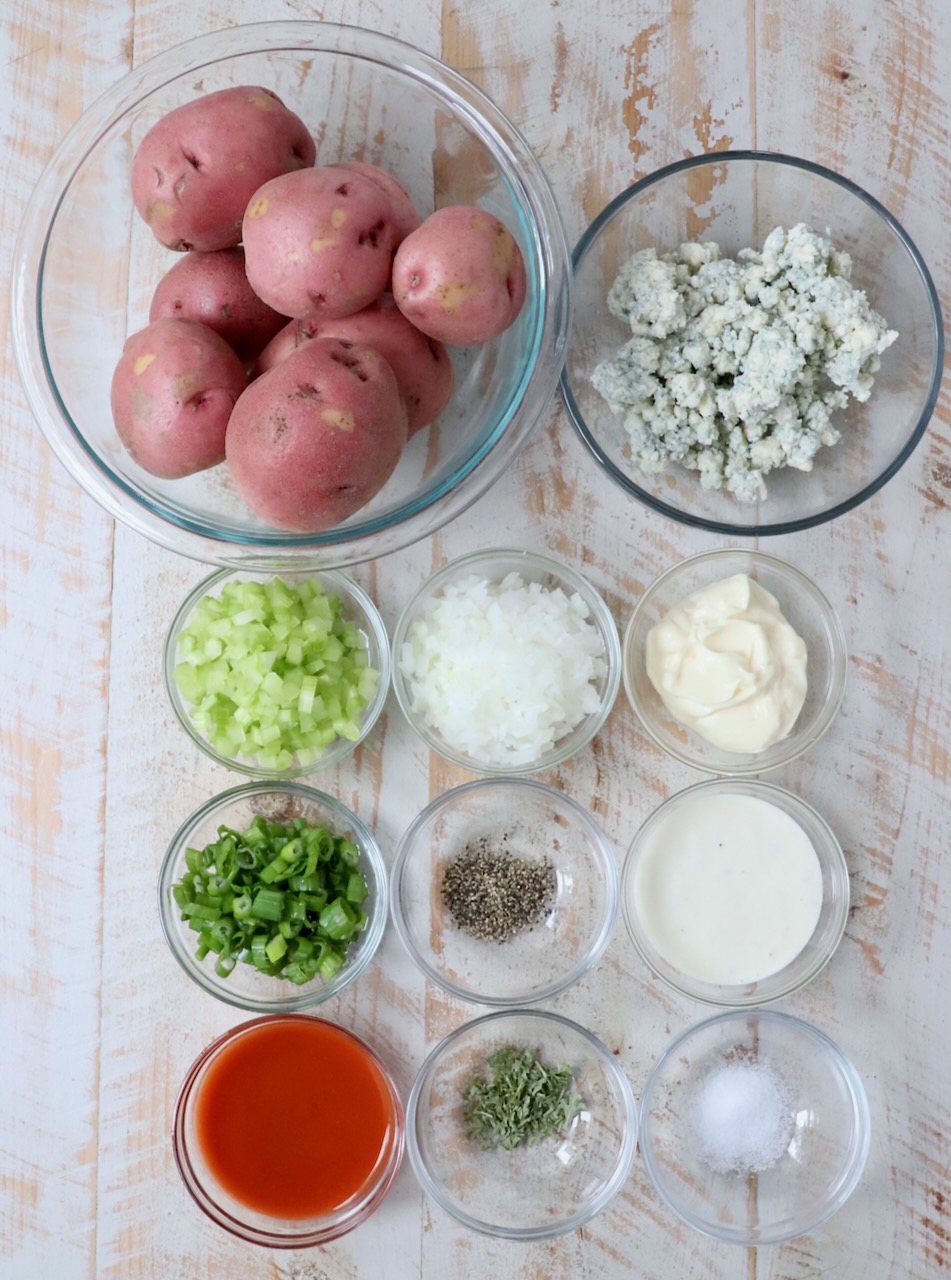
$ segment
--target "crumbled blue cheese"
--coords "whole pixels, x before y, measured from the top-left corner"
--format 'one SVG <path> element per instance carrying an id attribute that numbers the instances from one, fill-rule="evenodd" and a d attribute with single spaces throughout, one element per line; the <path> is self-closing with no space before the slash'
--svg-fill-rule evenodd
<path id="1" fill-rule="evenodd" d="M 598 364 L 591 381 L 615 413 L 623 415 L 632 461 L 646 474 L 662 471 L 673 461 L 698 472 L 704 488 L 726 489 L 745 502 L 766 498 L 765 474 L 780 466 L 810 471 L 818 449 L 841 438 L 832 416 L 852 398 L 868 400 L 882 352 L 899 336 L 869 304 L 865 293 L 851 285 L 851 257 L 801 223 L 789 230 L 779 227 L 769 234 L 761 251 L 742 249 L 735 260 L 722 257 L 714 242 L 686 243 L 673 253 L 658 255 L 654 249 L 640 250 L 623 266 L 607 297 L 608 310 L 631 326 L 632 337 L 613 359 Z"/>

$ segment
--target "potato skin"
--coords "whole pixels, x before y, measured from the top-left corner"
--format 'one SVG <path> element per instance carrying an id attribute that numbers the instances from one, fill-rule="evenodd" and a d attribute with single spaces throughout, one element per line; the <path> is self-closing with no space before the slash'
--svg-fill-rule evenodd
<path id="1" fill-rule="evenodd" d="M 241 238 L 241 222 L 250 197 L 265 181 L 284 173 L 314 165 L 316 146 L 304 123 L 271 91 L 258 86 L 243 86 L 210 93 L 172 110 L 145 133 L 132 162 L 132 192 L 135 206 L 161 243 L 177 251 L 212 251 L 237 245 Z"/>
<path id="2" fill-rule="evenodd" d="M 502 222 L 489 212 L 474 206 L 447 206 L 434 212 L 400 244 L 393 263 L 392 292 L 400 309 L 417 328 L 440 341 L 461 345 L 483 342 L 501 333 L 515 320 L 523 304 L 526 291 L 526 274 L 522 255 L 515 240 Z"/>
<path id="3" fill-rule="evenodd" d="M 246 210 L 242 231 L 248 279 L 256 293 L 274 309 L 292 318 L 336 318 L 356 312 L 376 299 L 389 283 L 395 232 L 389 199 L 378 185 L 357 172 L 331 165 L 287 174 L 264 184 L 253 196 Z"/>
<path id="4" fill-rule="evenodd" d="M 361 508 L 380 490 L 396 466 L 407 437 L 407 415 L 392 371 L 384 359 L 369 347 L 315 337 L 250 384 L 233 409 L 226 436 L 226 456 L 235 486 L 253 512 L 278 529 L 304 533 L 318 531 L 340 523 Z"/>
<path id="5" fill-rule="evenodd" d="M 128 338 L 113 375 L 111 387 L 111 407 L 118 436 L 138 464 L 152 475 L 175 480 L 219 464 L 225 458 L 225 433 L 232 409 L 248 383 L 242 361 L 220 336 L 196 321 L 162 318 Z"/>
<path id="6" fill-rule="evenodd" d="M 378 166 L 360 161 L 338 162 L 337 167 L 359 173 L 375 182 L 389 198 L 391 207 L 395 230 L 394 252 L 396 246 L 421 224 L 422 219 L 405 187 L 388 171 Z"/>
<path id="7" fill-rule="evenodd" d="M 177 261 L 159 282 L 152 299 L 149 315 L 150 322 L 163 317 L 197 320 L 219 334 L 245 363 L 252 361 L 286 323 L 287 319 L 266 305 L 253 290 L 246 277 L 244 252 L 241 246 L 212 252 L 191 251 Z"/>
<path id="8" fill-rule="evenodd" d="M 444 409 L 451 398 L 454 382 L 453 366 L 444 346 L 415 328 L 399 310 L 390 294 L 386 292 L 374 303 L 353 315 L 333 320 L 293 320 L 278 332 L 260 354 L 252 369 L 252 377 L 265 372 L 315 337 L 332 337 L 368 346 L 382 355 L 394 372 L 407 411 L 409 436 L 432 423 Z"/>

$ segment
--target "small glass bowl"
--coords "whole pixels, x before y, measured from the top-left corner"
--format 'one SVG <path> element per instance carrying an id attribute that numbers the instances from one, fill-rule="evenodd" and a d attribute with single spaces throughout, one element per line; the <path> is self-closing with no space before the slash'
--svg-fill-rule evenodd
<path id="1" fill-rule="evenodd" d="M 574 321 L 561 387 L 568 413 L 597 465 L 630 497 L 675 521 L 731 537 L 779 535 L 813 527 L 844 514 L 869 499 L 899 471 L 922 439 L 937 401 L 943 372 L 944 336 L 939 297 L 922 255 L 895 217 L 867 192 L 840 174 L 801 158 L 762 151 L 719 151 L 680 160 L 651 174 L 619 193 L 587 228 L 573 251 Z M 651 247 L 664 254 L 689 241 L 714 240 L 727 258 L 750 246 L 758 251 L 776 226 L 790 227 L 803 221 L 853 258 L 852 281 L 900 336 L 883 354 L 870 399 L 838 411 L 834 420 L 843 435 L 836 445 L 820 449 L 812 471 L 778 468 L 766 475 L 767 499 L 744 503 L 725 490 L 703 489 L 697 472 L 672 464 L 656 474 L 644 474 L 632 460 L 625 424 L 592 385 L 592 372 L 602 361 L 614 358 L 631 336 L 630 327 L 609 313 L 605 299 L 621 267 L 636 251 Z"/>
<path id="2" fill-rule="evenodd" d="M 388 636 L 379 612 L 367 593 L 347 576 L 334 570 L 316 571 L 282 569 L 279 573 L 249 568 L 218 569 L 197 585 L 181 604 L 169 628 L 163 651 L 163 674 L 166 693 L 176 718 L 199 749 L 218 763 L 239 773 L 258 778 L 287 779 L 310 774 L 340 761 L 365 740 L 381 714 L 388 695 L 390 682 L 390 654 Z M 284 770 L 268 766 L 255 757 L 224 755 L 193 724 L 189 706 L 175 679 L 180 635 L 189 624 L 198 605 L 207 596 L 215 596 L 229 583 L 242 581 L 269 582 L 277 576 L 291 584 L 305 580 L 319 580 L 327 596 L 334 594 L 341 600 L 345 618 L 354 623 L 365 642 L 369 665 L 379 672 L 376 688 L 363 713 L 359 736 L 353 739 L 339 736 L 327 746 L 317 759 L 302 760 L 298 757 Z"/>
<path id="3" fill-rule="evenodd" d="M 187 975 L 205 991 L 233 1007 L 260 1013 L 291 1012 L 313 1008 L 336 995 L 366 970 L 382 939 L 387 917 L 387 875 L 383 857 L 371 832 L 346 806 L 333 797 L 299 783 L 246 783 L 212 797 L 186 818 L 172 838 L 163 860 L 158 881 L 158 901 L 162 930 L 175 959 Z M 186 869 L 185 856 L 188 847 L 203 848 L 217 839 L 219 824 L 243 831 L 259 813 L 271 821 L 286 823 L 296 816 L 350 838 L 360 851 L 359 869 L 367 881 L 368 895 L 362 907 L 369 919 L 366 928 L 349 946 L 346 963 L 329 982 L 318 976 L 303 986 L 258 972 L 252 965 L 239 961 L 226 978 L 216 972 L 213 952 L 199 960 L 195 953 L 196 934 L 181 917 L 171 891 Z"/>
<path id="4" fill-rule="evenodd" d="M 805 986 L 824 968 L 835 952 L 842 937 L 848 917 L 850 890 L 848 867 L 839 842 L 825 820 L 801 798 L 774 785 L 754 779 L 708 779 L 674 794 L 653 811 L 637 832 L 628 851 L 623 868 L 621 893 L 623 918 L 636 949 L 647 966 L 674 990 L 695 1000 L 719 1007 L 755 1007 L 785 997 Z M 707 981 L 683 971 L 659 951 L 640 913 L 636 890 L 646 848 L 661 825 L 680 810 L 707 796 L 739 796 L 760 800 L 778 808 L 803 830 L 816 852 L 822 879 L 822 902 L 814 930 L 802 949 L 779 970 L 754 982 L 734 985 Z"/>
<path id="5" fill-rule="evenodd" d="M 459 998 L 495 1007 L 509 1007 L 547 1000 L 572 985 L 598 962 L 610 941 L 618 909 L 618 871 L 612 846 L 589 813 L 566 795 L 534 780 L 495 778 L 468 783 L 439 796 L 413 822 L 400 841 L 393 866 L 391 908 L 396 929 L 413 959 L 426 976 Z M 553 866 L 556 888 L 548 915 L 502 942 L 480 940 L 455 925 L 440 888 L 447 865 L 464 849 L 484 844 L 486 848 L 537 864 L 547 861 Z"/>
<path id="6" fill-rule="evenodd" d="M 633 1162 L 637 1138 L 637 1109 L 628 1079 L 609 1050 L 587 1030 L 561 1016 L 548 1012 L 507 1010 L 488 1014 L 456 1029 L 432 1051 L 417 1073 L 407 1104 L 407 1146 L 411 1164 L 426 1194 L 464 1226 L 487 1235 L 515 1240 L 544 1240 L 580 1227 L 608 1205 L 626 1181 Z M 489 1055 L 506 1046 L 532 1049 L 547 1067 L 570 1066 L 573 1086 L 587 1105 L 563 1136 L 507 1151 L 498 1148 L 487 1151 L 466 1135 L 461 1092 L 472 1076 L 484 1076 Z"/>
<path id="7" fill-rule="evenodd" d="M 204 1049 L 189 1069 L 176 1101 L 172 1132 L 174 1160 L 188 1192 L 210 1220 L 240 1239 L 269 1248 L 306 1248 L 329 1243 L 357 1227 L 377 1209 L 389 1191 L 400 1168 L 405 1145 L 405 1126 L 402 1104 L 392 1076 L 374 1050 L 350 1030 L 317 1018 L 290 1014 L 257 1018 L 230 1029 Z M 390 1117 L 376 1165 L 361 1188 L 340 1205 L 322 1215 L 300 1218 L 280 1218 L 252 1208 L 232 1195 L 221 1182 L 202 1151 L 196 1116 L 207 1075 L 242 1040 L 266 1034 L 280 1023 L 305 1023 L 308 1028 L 341 1038 L 362 1058 L 364 1067 L 377 1086 Z M 331 1127 L 331 1132 L 339 1132 L 343 1145 L 352 1141 L 346 1127 Z M 291 1085 L 285 1096 L 287 1106 L 301 1105 Z M 342 1105 L 339 1099 L 330 1101 L 333 1108 Z M 260 1152 L 253 1159 L 265 1159 Z"/>
<path id="8" fill-rule="evenodd" d="M 392 683 L 401 709 L 420 739 L 432 750 L 450 762 L 477 773 L 509 776 L 540 772 L 562 764 L 590 742 L 603 725 L 612 709 L 620 684 L 621 652 L 617 627 L 606 603 L 584 576 L 567 563 L 547 555 L 522 549 L 496 548 L 471 553 L 448 563 L 426 580 L 404 608 L 394 632 L 392 646 Z M 413 691 L 401 668 L 401 655 L 414 624 L 425 615 L 446 587 L 472 577 L 496 584 L 511 573 L 519 574 L 524 584 L 539 583 L 547 590 L 561 589 L 569 598 L 577 594 L 587 606 L 589 620 L 597 629 L 602 642 L 605 672 L 593 685 L 598 697 L 598 707 L 534 759 L 505 761 L 481 759 L 448 741 L 416 711 Z"/>
<path id="9" fill-rule="evenodd" d="M 687 1030 L 671 1042 L 649 1074 L 641 1101 L 640 1149 L 651 1184 L 673 1212 L 691 1227 L 717 1240 L 748 1247 L 776 1244 L 813 1232 L 844 1205 L 862 1176 L 870 1145 L 870 1114 L 864 1087 L 854 1067 L 828 1035 L 797 1018 L 774 1010 L 722 1013 Z M 789 1126 L 789 1142 L 774 1164 L 756 1172 L 718 1172 L 701 1152 L 715 1125 L 722 1134 L 728 1113 L 701 1112 L 700 1107 L 713 1107 L 710 1094 L 702 1094 L 713 1072 L 729 1063 L 762 1063 L 781 1084 Z M 734 1156 L 739 1146 L 735 1124 L 728 1140 Z M 716 1163 L 723 1165 L 725 1152 L 716 1151 Z M 770 1134 L 771 1156 L 779 1144 Z M 728 1106 L 724 1089 L 720 1105 Z"/>
<path id="10" fill-rule="evenodd" d="M 707 550 L 677 563 L 654 581 L 639 599 L 628 622 L 623 641 L 623 678 L 626 694 L 645 731 L 661 747 L 680 762 L 709 773 L 739 776 L 759 775 L 794 760 L 816 744 L 828 730 L 840 708 L 846 685 L 847 649 L 843 628 L 830 602 L 815 583 L 788 562 L 765 552 L 736 548 Z M 676 720 L 666 707 L 646 673 L 647 633 L 690 594 L 737 574 L 746 574 L 776 598 L 782 614 L 806 644 L 808 686 L 804 705 L 789 735 L 764 750 L 752 753 L 731 752 L 713 744 Z"/>

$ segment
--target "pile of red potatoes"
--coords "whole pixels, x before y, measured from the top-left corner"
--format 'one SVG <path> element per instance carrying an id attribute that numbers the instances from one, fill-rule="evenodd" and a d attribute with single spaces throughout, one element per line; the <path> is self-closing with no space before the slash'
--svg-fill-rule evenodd
<path id="1" fill-rule="evenodd" d="M 338 525 L 367 503 L 386 483 L 409 436 L 436 420 L 453 394 L 453 367 L 444 344 L 468 345 L 494 338 L 514 321 L 524 302 L 527 275 L 518 246 L 503 222 L 476 206 L 447 206 L 422 219 L 406 189 L 386 170 L 360 161 L 316 166 L 316 145 L 303 121 L 269 90 L 251 85 L 208 94 L 168 113 L 143 137 L 131 165 L 134 206 L 163 245 L 184 254 L 158 283 L 146 327 L 128 338 L 112 379 L 111 404 L 117 435 L 141 467 L 160 478 L 177 479 L 226 462 L 238 491 L 254 514 L 279 529 L 307 533 Z"/>

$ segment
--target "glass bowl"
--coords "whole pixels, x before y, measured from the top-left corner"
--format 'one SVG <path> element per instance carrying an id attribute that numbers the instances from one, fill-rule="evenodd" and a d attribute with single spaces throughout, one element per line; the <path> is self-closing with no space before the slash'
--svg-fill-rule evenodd
<path id="1" fill-rule="evenodd" d="M 402 1104 L 391 1074 L 374 1050 L 351 1031 L 322 1019 L 300 1015 L 272 1015 L 251 1020 L 229 1030 L 205 1048 L 188 1070 L 175 1106 L 172 1136 L 175 1162 L 189 1194 L 212 1222 L 245 1241 L 270 1248 L 304 1248 L 329 1243 L 361 1224 L 378 1208 L 397 1176 L 406 1142 Z M 260 1199 L 260 1187 L 250 1175 L 266 1161 L 263 1151 L 273 1144 L 278 1164 L 286 1163 L 292 1150 L 298 1180 L 311 1152 L 297 1150 L 300 1104 L 298 1089 L 305 1087 L 296 1068 L 290 1089 L 268 1089 L 266 1080 L 255 1078 L 261 1089 L 250 1097 L 235 1081 L 240 1072 L 270 1064 L 273 1074 L 278 1076 L 290 1045 L 296 1067 L 314 1074 L 305 1085 L 324 1094 L 312 1102 L 320 1117 L 328 1090 L 340 1085 L 333 1077 L 333 1066 L 343 1066 L 351 1096 L 359 1078 L 361 1105 L 355 1127 L 318 1121 L 310 1170 L 345 1169 L 350 1193 L 336 1198 L 325 1184 L 306 1197 L 285 1171 L 283 1183 L 270 1168 L 265 1179 L 267 1202 Z M 238 1130 L 238 1137 L 229 1144 L 223 1142 Z M 370 1133 L 369 1113 L 378 1131 Z M 213 1148 L 202 1141 L 212 1136 Z M 331 1109 L 341 1104 L 330 1098 Z"/>
<path id="2" fill-rule="evenodd" d="M 610 941 L 618 909 L 618 872 L 612 847 L 591 815 L 571 798 L 534 780 L 490 778 L 465 784 L 438 797 L 413 821 L 398 845 L 392 875 L 391 909 L 396 928 L 409 953 L 426 976 L 460 999 L 500 1007 L 530 1004 L 550 998 L 569 987 L 598 962 Z M 461 854 L 474 859 L 466 866 L 470 887 L 478 876 L 478 857 L 481 851 L 508 867 L 527 862 L 536 873 L 547 867 L 552 890 L 542 914 L 503 940 L 495 940 L 496 934 L 516 925 L 521 916 L 497 918 L 490 912 L 499 881 L 488 879 L 468 931 L 455 923 L 442 885 L 447 870 Z M 517 911 L 520 899 L 513 893 L 512 906 Z M 467 908 L 467 898 L 461 898 L 458 910 Z M 523 891 L 537 884 L 533 877 Z"/>
<path id="3" fill-rule="evenodd" d="M 628 622 L 623 639 L 623 677 L 625 692 L 645 731 L 663 749 L 683 763 L 705 772 L 737 776 L 761 774 L 794 760 L 815 745 L 829 729 L 840 708 L 846 685 L 847 653 L 844 630 L 830 602 L 816 584 L 790 563 L 767 553 L 739 548 L 722 548 L 703 552 L 678 562 L 654 581 L 639 599 Z M 807 646 L 807 691 L 802 708 L 788 736 L 757 752 L 735 752 L 709 742 L 694 730 L 683 725 L 669 712 L 646 672 L 647 634 L 669 611 L 695 592 L 737 574 L 746 574 L 776 598 L 781 612 Z"/>
<path id="4" fill-rule="evenodd" d="M 717 1006 L 751 1007 L 777 1000 L 803 987 L 823 969 L 838 947 L 848 918 L 850 892 L 848 867 L 838 840 L 823 818 L 797 795 L 756 779 L 709 779 L 676 793 L 654 810 L 635 835 L 623 865 L 621 897 L 624 920 L 635 947 L 647 966 L 673 989 L 693 999 Z M 746 864 L 721 865 L 709 841 L 715 838 L 710 801 L 720 814 L 735 799 L 771 805 L 804 833 L 818 860 L 803 888 L 795 877 L 781 880 L 771 893 Z M 727 964 L 726 955 L 735 934 L 771 950 L 772 971 L 750 980 Z M 764 838 L 756 856 L 776 858 L 778 847 Z M 698 836 L 695 845 L 687 840 L 691 810 L 695 816 L 694 831 L 706 833 L 706 843 Z M 675 927 L 685 921 L 684 907 L 691 908 L 691 927 L 681 936 Z M 707 976 L 712 958 L 718 967 L 716 981 Z M 714 894 L 725 893 L 723 906 L 717 907 Z M 747 956 L 732 963 L 760 963 Z M 735 813 L 729 827 L 740 830 Z M 677 856 L 662 856 L 666 848 Z"/>
<path id="5" fill-rule="evenodd" d="M 483 1234 L 515 1240 L 539 1240 L 577 1229 L 602 1210 L 624 1185 L 632 1165 L 637 1139 L 637 1111 L 630 1084 L 613 1055 L 590 1032 L 561 1016 L 548 1012 L 507 1010 L 488 1014 L 456 1029 L 431 1052 L 416 1076 L 407 1105 L 407 1146 L 411 1164 L 426 1194 L 464 1226 Z M 507 1150 L 498 1147 L 488 1150 L 467 1136 L 461 1092 L 474 1076 L 485 1076 L 488 1056 L 507 1047 L 531 1050 L 547 1068 L 570 1067 L 572 1089 L 583 1098 L 584 1108 L 563 1134 Z"/>
<path id="6" fill-rule="evenodd" d="M 894 217 L 870 195 L 842 176 L 810 162 L 771 152 L 725 151 L 689 158 L 661 169 L 621 192 L 588 227 L 574 251 L 574 327 L 561 387 L 569 415 L 599 466 L 630 496 L 676 521 L 724 534 L 745 536 L 778 534 L 811 527 L 838 516 L 868 499 L 900 469 L 923 435 L 937 400 L 943 365 L 943 328 L 937 292 L 920 253 Z M 614 413 L 590 381 L 597 364 L 613 357 L 631 336 L 630 328 L 608 311 L 605 298 L 622 265 L 635 252 L 652 246 L 661 254 L 698 239 L 717 241 L 726 258 L 749 246 L 760 250 L 766 237 L 777 225 L 789 228 L 802 221 L 852 256 L 852 281 L 900 336 L 883 354 L 870 399 L 835 413 L 842 437 L 836 445 L 819 449 L 813 470 L 775 469 L 766 476 L 768 498 L 753 503 L 738 500 L 725 490 L 703 489 L 696 472 L 672 464 L 655 474 L 644 474 L 631 458 L 622 418 Z"/>
<path id="7" fill-rule="evenodd" d="M 556 393 L 570 320 L 570 263 L 559 213 L 543 171 L 521 135 L 490 100 L 455 70 L 400 40 L 356 27 L 309 21 L 282 21 L 227 28 L 171 48 L 133 71 L 92 105 L 62 141 L 31 195 L 13 259 L 12 334 L 17 364 L 30 407 L 50 446 L 78 483 L 110 514 L 160 545 L 201 560 L 227 565 L 254 554 L 291 560 L 310 567 L 338 567 L 380 556 L 431 534 L 485 492 L 517 454 Z M 126 336 L 145 325 L 152 291 L 176 256 L 161 247 L 133 209 L 129 185 L 131 154 L 146 130 L 169 110 L 204 93 L 243 84 L 260 84 L 278 93 L 319 138 L 318 164 L 358 158 L 387 168 L 407 187 L 422 215 L 446 204 L 477 204 L 499 217 L 514 234 L 527 265 L 527 299 L 516 322 L 503 335 L 479 347 L 452 348 L 456 391 L 437 425 L 415 434 L 383 491 L 352 518 L 324 532 L 300 535 L 278 531 L 249 514 L 222 465 L 180 481 L 160 480 L 139 469 L 117 440 L 109 408 L 110 379 Z"/>
<path id="8" fill-rule="evenodd" d="M 390 681 L 390 657 L 388 637 L 378 610 L 365 591 L 344 574 L 334 571 L 285 571 L 278 575 L 247 569 L 219 569 L 199 583 L 185 599 L 174 617 L 166 637 L 163 654 L 163 676 L 166 693 L 176 718 L 200 750 L 217 762 L 237 772 L 260 778 L 279 779 L 305 775 L 340 761 L 364 741 L 379 718 L 388 696 Z M 362 641 L 368 666 L 378 672 L 376 685 L 363 710 L 356 736 L 340 733 L 322 749 L 295 750 L 285 768 L 269 762 L 263 754 L 228 753 L 211 742 L 207 733 L 196 725 L 194 718 L 195 705 L 185 695 L 176 677 L 176 668 L 183 659 L 180 646 L 182 635 L 192 622 L 197 608 L 207 598 L 218 599 L 225 588 L 236 583 L 253 582 L 268 584 L 277 579 L 292 586 L 306 580 L 318 581 L 326 597 L 335 596 L 342 604 L 341 618 L 355 627 Z M 289 705 L 290 727 L 299 726 L 302 709 L 299 699 Z"/>
<path id="9" fill-rule="evenodd" d="M 475 772 L 497 775 L 518 775 L 551 769 L 570 758 L 590 742 L 609 716 L 620 684 L 620 643 L 615 622 L 606 603 L 584 576 L 567 563 L 547 555 L 520 549 L 498 548 L 474 552 L 448 563 L 426 580 L 404 608 L 392 637 L 392 681 L 399 705 L 413 729 L 429 748 L 453 763 Z M 503 622 L 483 622 L 489 611 L 476 600 L 466 604 L 464 622 L 458 620 L 458 608 L 448 620 L 462 646 L 455 656 L 441 653 L 434 625 L 418 648 L 418 661 L 425 661 L 434 678 L 429 700 L 446 708 L 447 688 L 458 670 L 462 678 L 451 713 L 455 718 L 452 741 L 438 729 L 423 700 L 420 679 L 410 671 L 409 646 L 416 627 L 430 622 L 445 596 L 470 583 L 496 587 L 514 573 L 527 588 L 536 583 L 546 593 L 558 592 L 581 601 L 580 616 L 595 628 L 601 644 L 601 672 L 593 669 L 586 685 L 577 678 L 584 666 L 569 667 L 563 652 L 551 654 L 563 667 L 544 684 L 541 663 L 529 669 L 528 652 L 551 655 L 550 631 L 544 628 L 563 622 L 551 614 L 528 635 L 521 632 L 503 653 L 498 647 L 499 636 L 511 637 Z M 560 705 L 574 717 L 578 704 L 567 705 L 557 681 L 575 678 L 574 699 L 588 698 L 591 706 L 573 726 L 533 752 L 534 740 L 541 737 L 547 721 L 537 713 Z M 487 733 L 503 724 L 497 709 L 504 704 L 509 717 L 493 745 L 485 745 Z M 585 638 L 572 617 L 576 650 Z M 506 612 L 519 616 L 513 600 Z M 462 739 L 477 740 L 478 752 Z M 587 651 L 578 664 L 591 662 Z M 474 709 L 476 716 L 459 714 Z M 517 731 L 525 726 L 520 743 Z"/>
<path id="10" fill-rule="evenodd" d="M 333 997 L 365 971 L 381 942 L 387 918 L 387 877 L 385 863 L 373 835 L 354 813 L 335 798 L 300 783 L 248 782 L 212 797 L 186 818 L 170 841 L 161 866 L 158 884 L 158 903 L 162 930 L 171 952 L 185 973 L 203 990 L 233 1007 L 259 1013 L 292 1012 L 312 1008 Z M 173 896 L 173 887 L 186 871 L 186 853 L 189 848 L 201 849 L 216 841 L 220 824 L 243 832 L 258 814 L 273 822 L 289 823 L 295 816 L 349 838 L 359 849 L 358 871 L 365 877 L 368 892 L 362 908 L 369 918 L 365 929 L 348 945 L 346 962 L 329 981 L 319 976 L 302 985 L 260 972 L 251 964 L 240 960 L 226 977 L 217 972 L 213 950 L 199 960 L 196 951 L 197 934 L 182 918 Z"/>
<path id="11" fill-rule="evenodd" d="M 783 1012 L 763 1010 L 720 1014 L 687 1030 L 670 1044 L 650 1072 L 642 1095 L 640 1149 L 652 1185 L 671 1210 L 691 1227 L 718 1240 L 745 1246 L 771 1245 L 813 1232 L 845 1204 L 862 1175 L 870 1145 L 870 1112 L 861 1078 L 839 1048 L 821 1030 Z"/>

